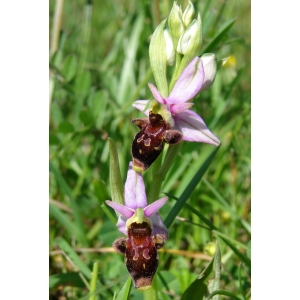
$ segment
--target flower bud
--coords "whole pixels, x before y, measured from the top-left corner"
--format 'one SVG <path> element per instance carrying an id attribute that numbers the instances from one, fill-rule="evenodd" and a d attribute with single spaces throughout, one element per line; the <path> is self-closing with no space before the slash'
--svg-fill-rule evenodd
<path id="1" fill-rule="evenodd" d="M 178 70 L 178 74 L 180 74 L 195 57 L 198 56 L 202 45 L 202 25 L 201 20 L 200 13 L 198 13 L 197 21 L 195 18 L 181 36 L 177 46 L 177 52 L 178 52 L 184 55 L 180 63 L 179 69 Z M 175 82 L 178 79 L 176 78 Z M 172 87 L 172 83 L 171 81 L 171 85 Z"/>
<path id="2" fill-rule="evenodd" d="M 217 60 L 215 54 L 210 53 L 206 53 L 201 56 L 201 60 L 203 65 L 205 77 L 204 76 L 204 81 L 202 86 L 201 91 L 208 89 L 213 83 L 216 75 L 217 69 Z"/>
<path id="3" fill-rule="evenodd" d="M 195 57 L 200 49 L 202 45 L 202 27 L 200 15 L 199 13 L 198 18 L 198 20 L 194 19 L 180 37 L 177 47 L 177 52 L 178 52 L 184 55 L 189 54 L 192 52 L 191 56 Z"/>
<path id="4" fill-rule="evenodd" d="M 175 60 L 175 51 L 174 47 L 170 33 L 168 29 L 164 29 L 164 36 L 166 44 L 166 55 L 167 63 L 170 67 L 171 66 L 174 64 Z"/>
<path id="5" fill-rule="evenodd" d="M 182 19 L 185 27 L 188 27 L 192 21 L 194 17 L 195 13 L 195 10 L 193 5 L 190 0 L 189 3 L 184 12 L 183 11 Z"/>
<path id="6" fill-rule="evenodd" d="M 184 31 L 184 25 L 182 19 L 182 11 L 180 7 L 176 4 L 176 1 L 174 1 L 173 6 L 168 18 L 168 25 L 170 32 L 171 37 L 174 45 L 176 46 L 180 37 Z"/>
<path id="7" fill-rule="evenodd" d="M 181 53 L 181 54 L 185 55 L 191 46 L 191 45 L 197 34 L 198 28 L 196 20 L 193 20 L 193 21 L 190 25 L 184 32 L 180 37 L 177 47 L 177 52 Z"/>
<path id="8" fill-rule="evenodd" d="M 205 246 L 204 248 L 204 252 L 208 255 L 210 256 L 214 256 L 216 251 L 216 244 L 212 242 L 208 242 Z"/>

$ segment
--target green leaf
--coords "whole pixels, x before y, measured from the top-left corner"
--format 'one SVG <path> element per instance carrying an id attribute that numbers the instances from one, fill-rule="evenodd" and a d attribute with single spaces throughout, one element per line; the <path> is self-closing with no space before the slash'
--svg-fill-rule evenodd
<path id="1" fill-rule="evenodd" d="M 112 201 L 116 202 L 123 205 L 124 203 L 124 188 L 120 170 L 118 156 L 116 148 L 114 143 L 112 139 L 108 138 L 109 143 L 110 155 L 110 185 Z"/>
<path id="2" fill-rule="evenodd" d="M 236 18 L 234 18 L 224 23 L 224 24 L 221 28 L 213 38 L 207 45 L 203 50 L 202 53 L 208 53 L 213 52 L 215 51 L 217 46 L 220 42 L 226 35 L 229 30 L 232 26 L 236 20 Z"/>
<path id="3" fill-rule="evenodd" d="M 182 297 L 181 300 L 195 300 L 202 299 L 205 295 L 207 291 L 207 288 L 204 282 L 209 276 L 212 272 L 212 271 L 218 269 L 216 268 L 220 267 L 221 261 L 221 257 L 220 252 L 218 249 L 218 244 L 216 248 L 217 249 L 214 256 L 207 266 L 201 273 L 195 281 L 187 288 Z M 215 277 L 219 278 L 219 272 L 217 276 L 215 274 Z"/>
<path id="4" fill-rule="evenodd" d="M 165 223 L 166 227 L 169 228 L 175 219 L 178 214 L 181 210 L 192 193 L 198 184 L 213 160 L 220 146 L 213 150 L 213 151 L 206 160 L 200 168 L 196 173 L 182 194 L 179 198 L 177 202 L 172 209 L 168 215 L 164 223 Z"/>
<path id="5" fill-rule="evenodd" d="M 93 117 L 89 109 L 84 109 L 86 110 L 82 110 L 79 115 L 80 119 L 84 124 L 86 126 L 92 123 L 93 121 Z"/>
<path id="6" fill-rule="evenodd" d="M 206 285 L 198 279 L 197 279 L 189 286 L 183 294 L 181 300 L 201 300 L 205 296 L 207 289 Z"/>
<path id="7" fill-rule="evenodd" d="M 71 55 L 65 59 L 62 70 L 62 72 L 67 82 L 71 81 L 75 76 L 77 71 L 78 61 L 76 57 Z"/>
<path id="8" fill-rule="evenodd" d="M 213 269 L 215 274 L 214 278 L 209 282 L 208 287 L 209 292 L 211 293 L 216 291 L 219 290 L 220 286 L 221 268 L 221 254 L 218 243 L 216 240 L 216 251 L 214 257 Z M 213 297 L 213 300 L 218 300 L 219 298 L 219 296 L 217 295 Z"/>
<path id="9" fill-rule="evenodd" d="M 74 131 L 74 127 L 71 123 L 67 121 L 64 121 L 60 123 L 57 130 L 58 132 L 66 134 L 69 133 L 73 133 Z"/>
<path id="10" fill-rule="evenodd" d="M 210 261 L 208 265 L 201 273 L 198 277 L 197 279 L 202 281 L 203 282 L 208 278 L 212 271 L 214 267 L 214 264 L 215 256 L 214 256 L 211 261 Z"/>
<path id="11" fill-rule="evenodd" d="M 79 96 L 83 98 L 85 98 L 88 94 L 90 90 L 92 82 L 92 78 L 90 73 L 88 72 L 84 72 L 76 76 L 75 83 L 75 90 L 74 92 Z"/>
<path id="12" fill-rule="evenodd" d="M 65 239 L 61 238 L 60 237 L 57 241 L 57 243 L 60 249 L 66 253 L 66 254 L 72 262 L 82 273 L 89 281 L 91 278 L 91 271 L 88 267 L 80 258 L 77 254 L 67 242 Z"/>
<path id="13" fill-rule="evenodd" d="M 132 281 L 131 277 L 128 277 L 127 281 L 126 282 L 122 288 L 116 299 L 117 300 L 127 300 L 130 294 L 131 287 L 132 285 Z"/>

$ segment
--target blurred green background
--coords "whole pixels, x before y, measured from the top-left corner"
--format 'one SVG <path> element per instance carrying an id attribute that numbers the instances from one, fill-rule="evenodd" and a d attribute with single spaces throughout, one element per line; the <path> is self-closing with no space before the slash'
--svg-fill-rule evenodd
<path id="1" fill-rule="evenodd" d="M 140 130 L 130 122 L 134 118 L 143 117 L 142 113 L 130 106 L 135 100 L 152 98 L 146 83 L 155 83 L 151 73 L 148 52 L 150 37 L 159 22 L 169 14 L 174 1 L 51 1 L 49 6 L 50 18 L 50 210 L 50 282 L 49 299 L 82 299 L 89 293 L 82 278 L 86 266 L 90 271 L 94 261 L 99 261 L 99 280 L 101 284 L 97 292 L 101 299 L 112 299 L 115 291 L 119 291 L 128 277 L 122 256 L 111 251 L 112 242 L 121 235 L 105 210 L 114 213 L 103 205 L 104 200 L 111 199 L 109 184 L 109 150 L 107 136 L 114 140 L 118 153 L 123 181 L 125 182 L 128 164 L 131 159 L 131 145 L 134 135 Z M 250 1 L 227 0 L 192 1 L 196 11 L 200 11 L 202 19 L 204 40 L 201 54 L 208 51 L 215 53 L 219 61 L 229 58 L 224 66 L 220 65 L 215 82 L 209 90 L 199 94 L 194 100 L 193 109 L 203 118 L 210 129 L 221 141 L 221 146 L 211 166 L 188 200 L 189 204 L 201 212 L 223 234 L 231 239 L 232 247 L 219 240 L 222 257 L 221 287 L 242 299 L 250 299 L 250 196 L 250 83 Z M 158 283 L 164 292 L 160 293 L 161 299 L 179 299 L 187 287 L 208 264 L 211 244 L 221 234 L 199 227 L 204 224 L 188 208 L 184 208 L 175 222 L 170 229 L 170 237 L 163 249 L 184 250 L 196 255 L 189 257 L 184 253 L 161 253 L 158 274 Z M 195 173 L 215 147 L 206 144 L 185 142 L 175 163 L 162 186 L 162 191 L 179 197 Z M 160 212 L 163 220 L 176 201 L 170 199 Z M 61 16 L 55 22 L 55 6 L 62 4 Z M 144 175 L 146 190 L 151 184 L 148 170 Z M 132 297 L 140 300 L 142 293 L 132 290 Z M 184 9 L 189 1 L 177 1 Z M 98 254 L 95 249 L 103 249 Z"/>

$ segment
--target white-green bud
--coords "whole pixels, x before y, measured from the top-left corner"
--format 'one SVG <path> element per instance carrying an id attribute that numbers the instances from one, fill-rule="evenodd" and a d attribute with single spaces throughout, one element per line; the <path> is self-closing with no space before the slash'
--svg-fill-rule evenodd
<path id="1" fill-rule="evenodd" d="M 178 42 L 177 48 L 177 52 L 181 53 L 181 54 L 185 55 L 189 49 L 190 49 L 193 42 L 196 37 L 198 32 L 198 27 L 196 19 L 195 21 L 194 19 L 188 28 L 187 28 L 181 36 Z"/>
<path id="2" fill-rule="evenodd" d="M 182 19 L 182 11 L 176 3 L 176 1 L 174 1 L 172 9 L 168 17 L 168 26 L 173 43 L 173 44 L 176 48 L 176 46 L 180 37 L 184 31 L 184 27 L 185 29 Z"/>
<path id="3" fill-rule="evenodd" d="M 196 56 L 198 53 L 201 47 L 202 43 L 202 30 L 200 14 L 199 13 L 198 18 L 198 20 L 194 19 L 188 27 L 181 36 L 178 42 L 177 47 L 177 52 L 178 52 L 184 55 L 189 54 L 192 50 L 192 57 Z"/>
<path id="4" fill-rule="evenodd" d="M 182 19 L 185 27 L 188 27 L 192 21 L 194 17 L 195 13 L 195 10 L 193 5 L 191 1 L 189 1 L 189 3 L 184 12 L 183 11 Z"/>
<path id="5" fill-rule="evenodd" d="M 205 77 L 204 76 L 204 81 L 202 86 L 201 91 L 208 89 L 213 83 L 214 82 L 217 70 L 217 60 L 215 54 L 210 53 L 206 53 L 201 56 L 201 60 L 203 65 Z"/>
<path id="6" fill-rule="evenodd" d="M 166 55 L 167 63 L 170 67 L 171 66 L 174 64 L 175 60 L 175 51 L 171 36 L 169 31 L 166 27 L 166 29 L 164 29 L 164 36 L 166 44 Z"/>

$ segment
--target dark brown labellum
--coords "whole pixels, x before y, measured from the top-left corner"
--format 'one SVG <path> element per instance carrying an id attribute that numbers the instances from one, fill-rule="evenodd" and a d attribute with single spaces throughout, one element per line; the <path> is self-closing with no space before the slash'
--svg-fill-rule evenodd
<path id="1" fill-rule="evenodd" d="M 132 150 L 133 164 L 138 170 L 143 171 L 149 168 L 151 164 L 155 161 L 161 152 L 163 148 L 163 141 L 169 144 L 174 144 L 179 143 L 182 139 L 182 133 L 177 130 L 170 129 L 168 125 L 161 115 L 150 112 L 149 114 L 149 118 L 137 119 L 132 120 L 132 124 L 133 123 L 138 126 L 141 130 L 135 137 L 132 144 Z"/>
<path id="2" fill-rule="evenodd" d="M 153 277 L 156 271 L 158 264 L 158 254 L 157 249 L 161 248 L 166 241 L 166 236 L 162 234 L 158 234 L 154 236 L 151 236 L 151 227 L 146 221 L 140 224 L 133 222 L 128 229 L 128 238 L 119 238 L 114 242 L 113 246 L 116 251 L 125 255 L 125 261 L 127 269 L 132 278 L 135 288 L 142 290 L 145 290 L 151 287 Z"/>

